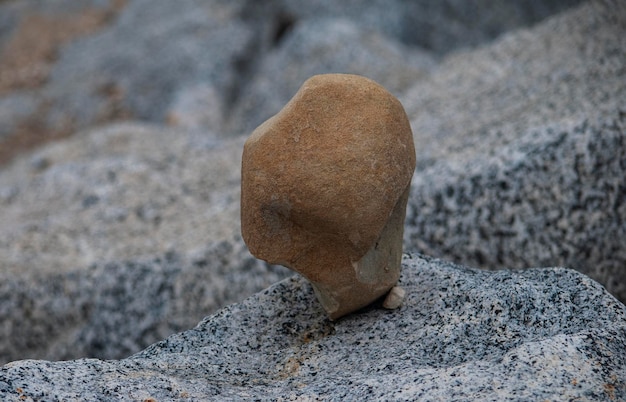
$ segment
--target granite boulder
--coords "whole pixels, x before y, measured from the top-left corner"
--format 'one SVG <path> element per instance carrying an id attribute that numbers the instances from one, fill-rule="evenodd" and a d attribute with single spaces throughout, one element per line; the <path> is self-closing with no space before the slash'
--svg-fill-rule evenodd
<path id="1" fill-rule="evenodd" d="M 92 359 L 58 362 L 27 360 L 10 363 L 0 368 L 0 395 L 3 399 L 28 400 L 100 400 L 315 399 L 346 400 L 382 399 L 389 400 L 573 400 L 623 400 L 626 396 L 626 307 L 590 278 L 570 269 L 550 268 L 490 272 L 468 268 L 414 254 L 404 257 L 401 283 L 407 292 L 404 306 L 392 311 L 373 306 L 335 322 L 330 321 L 314 296 L 313 288 L 300 276 L 291 277 L 242 302 L 230 306 L 200 322 L 196 328 L 171 336 L 126 359 L 105 361 Z"/>

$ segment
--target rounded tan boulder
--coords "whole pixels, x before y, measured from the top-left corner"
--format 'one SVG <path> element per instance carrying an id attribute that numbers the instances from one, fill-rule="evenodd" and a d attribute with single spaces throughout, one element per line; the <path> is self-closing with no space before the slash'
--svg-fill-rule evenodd
<path id="1" fill-rule="evenodd" d="M 331 318 L 335 319 L 365 306 L 387 293 L 397 282 L 400 272 L 403 226 L 409 187 L 415 164 L 415 151 L 409 122 L 401 103 L 381 86 L 365 77 L 341 74 L 316 75 L 307 80 L 282 110 L 255 129 L 244 147 L 242 163 L 241 215 L 243 237 L 253 255 L 271 263 L 284 265 L 300 273 L 311 282 L 321 303 Z"/>

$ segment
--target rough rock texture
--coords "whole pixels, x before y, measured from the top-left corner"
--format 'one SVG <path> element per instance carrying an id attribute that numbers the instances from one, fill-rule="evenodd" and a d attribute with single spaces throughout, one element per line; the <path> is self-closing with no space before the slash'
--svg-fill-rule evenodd
<path id="1" fill-rule="evenodd" d="M 412 254 L 405 257 L 401 283 L 408 293 L 404 304 L 398 311 L 372 308 L 334 322 L 328 320 L 316 300 L 309 284 L 301 277 L 290 278 L 241 303 L 233 305 L 206 319 L 193 329 L 170 337 L 127 359 L 115 361 L 89 359 L 63 362 L 23 361 L 7 364 L 0 371 L 0 395 L 3 399 L 44 400 L 102 400 L 113 399 L 154 400 L 259 399 L 325 398 L 347 400 L 623 400 L 626 396 L 626 308 L 595 282 L 573 270 L 557 268 L 491 272 L 466 268 Z"/>
<path id="2" fill-rule="evenodd" d="M 532 24 L 553 14 L 580 3 L 578 0 L 549 0 L 545 1 L 531 0 L 526 2 L 477 0 L 470 3 L 463 0 L 446 0 L 435 2 L 424 0 L 409 1 L 399 0 L 346 1 L 338 2 L 331 0 L 313 0 L 304 4 L 297 0 L 278 0 L 276 3 L 283 21 L 291 19 L 294 24 L 301 20 L 323 17 L 341 17 L 359 22 L 366 27 L 371 27 L 399 42 L 429 50 L 438 55 L 445 54 L 455 49 L 479 45 L 494 39 L 501 34 L 515 28 Z"/>
<path id="3" fill-rule="evenodd" d="M 567 264 L 599 281 L 622 300 L 626 300 L 626 250 L 624 246 L 626 237 L 626 183 L 623 178 L 626 167 L 626 113 L 599 121 L 544 128 L 518 139 L 514 145 L 501 148 L 488 157 L 468 162 L 464 166 L 438 164 L 425 170 L 415 182 L 407 214 L 406 247 L 464 262 L 471 265 L 496 269 L 502 265 L 521 268 L 537 264 Z"/>
<path id="4" fill-rule="evenodd" d="M 417 84 L 402 99 L 411 120 L 416 143 L 418 165 L 409 202 L 405 248 L 479 267 L 568 266 L 586 273 L 603 284 L 622 300 L 626 300 L 626 184 L 624 177 L 626 164 L 626 2 L 592 2 L 548 21 L 532 30 L 517 32 L 484 49 L 450 57 L 428 79 Z"/>
<path id="5" fill-rule="evenodd" d="M 362 3 L 321 1 L 281 3 L 286 8 L 257 7 L 267 2 L 226 2 L 224 18 L 236 18 L 231 24 L 219 22 L 219 29 L 236 26 L 252 29 L 252 40 L 263 42 L 240 60 L 211 71 L 231 73 L 236 66 L 235 91 L 227 94 L 216 91 L 213 81 L 200 77 L 180 91 L 172 78 L 167 113 L 174 111 L 170 123 L 192 131 L 142 124 L 124 124 L 78 132 L 75 136 L 22 157 L 0 171 L 0 343 L 3 351 L 0 361 L 31 357 L 51 359 L 91 356 L 114 359 L 192 323 L 227 303 L 238 301 L 281 277 L 277 267 L 266 278 L 263 266 L 254 267 L 238 236 L 240 159 L 243 139 L 220 140 L 223 121 L 257 84 L 269 59 L 279 59 L 293 41 L 306 45 L 302 32 L 313 34 L 316 19 L 343 43 L 342 50 L 313 46 L 301 59 L 342 61 L 324 54 L 380 55 L 375 48 L 346 48 L 353 31 L 374 32 L 369 43 L 391 45 L 389 77 L 417 68 L 416 81 L 397 93 L 406 109 L 418 143 L 418 165 L 409 202 L 405 249 L 422 251 L 478 267 L 571 266 L 589 274 L 625 302 L 624 218 L 624 86 L 626 82 L 623 1 L 590 2 L 530 28 L 516 31 L 480 48 L 447 55 L 436 46 L 424 46 L 440 56 L 441 65 L 411 65 L 433 57 L 407 58 L 407 66 L 395 52 L 410 49 L 424 55 L 400 34 L 406 27 L 427 25 L 396 24 L 416 15 L 399 6 L 431 3 L 377 1 Z M 88 315 L 102 308 L 71 312 L 72 305 L 96 304 L 124 312 L 113 292 L 94 290 L 96 297 L 87 301 L 88 292 L 73 292 L 89 267 L 98 267 L 103 282 L 108 263 L 119 278 L 133 278 L 118 267 L 155 265 L 150 281 L 165 283 L 169 271 L 161 266 L 169 253 L 181 261 L 192 261 L 196 252 L 223 248 L 233 250 L 208 262 L 206 291 L 198 292 L 193 302 L 199 310 L 167 308 L 177 316 L 167 316 L 158 304 L 175 294 L 167 286 L 157 287 L 145 311 L 161 315 L 163 321 L 142 316 L 158 333 L 153 336 L 148 329 L 131 335 L 132 321 L 125 326 L 102 323 L 114 314 Z M 117 77 L 142 77 L 133 68 L 141 64 L 172 77 L 176 73 L 155 67 L 162 58 L 147 57 L 145 50 L 131 48 L 161 41 L 124 37 L 108 32 L 122 26 L 150 29 L 158 38 L 195 38 L 185 27 L 191 11 L 162 14 L 170 0 L 155 0 L 147 7 L 122 8 L 91 35 L 62 44 L 52 62 L 72 54 L 76 63 L 88 63 L 95 52 L 112 52 L 117 57 L 141 56 L 134 63 L 112 57 L 108 63 L 127 67 Z M 500 4 L 517 10 L 505 18 L 488 18 L 504 30 L 507 21 L 531 22 L 568 2 L 497 2 L 497 6 L 454 9 L 469 3 L 446 1 L 436 9 L 451 18 L 440 20 L 425 10 L 418 17 L 432 21 L 430 43 L 444 37 L 441 30 L 467 27 L 487 14 L 500 16 Z M 0 103 L 0 131 L 49 135 L 53 132 L 27 117 L 38 105 L 51 81 L 42 86 L 3 93 Z M 3 52 L 19 25 L 22 10 L 36 5 L 44 14 L 69 3 L 76 12 L 92 6 L 99 10 L 112 10 L 111 3 L 101 0 L 87 2 L 22 0 L 0 2 L 0 46 Z M 273 71 L 266 102 L 281 105 L 293 95 L 281 87 L 301 84 L 282 80 L 280 71 Z M 77 333 L 94 334 L 65 342 L 41 333 L 61 334 L 71 320 Z M 131 338 L 120 350 L 107 346 L 95 348 L 93 339 L 103 335 L 90 326 L 107 329 L 106 342 L 121 345 L 120 339 Z M 117 40 L 103 48 L 86 48 L 80 43 L 104 35 Z M 143 94 L 107 91 L 113 101 L 135 103 Z M 242 291 L 231 299 L 211 294 L 226 285 Z M 458 48 L 470 36 L 465 28 L 448 44 Z M 189 273 L 189 287 L 200 286 L 201 278 Z M 364 60 L 376 69 L 386 64 L 378 60 Z M 70 313 L 48 313 L 54 308 L 69 308 Z M 310 38 L 308 44 L 324 44 L 320 36 Z M 362 64 L 345 72 L 368 72 Z M 491 22 L 472 32 L 488 33 Z M 193 2 L 180 1 L 181 11 L 193 6 Z M 55 304 L 56 296 L 69 295 L 63 303 Z M 71 50 L 74 46 L 85 48 L 85 55 Z M 135 299 L 142 310 L 148 301 Z M 458 22 L 466 14 L 472 17 L 463 24 Z M 299 59 L 285 54 L 289 64 Z M 54 347 L 64 342 L 71 347 Z"/>
<path id="6" fill-rule="evenodd" d="M 380 32 L 347 19 L 335 18 L 315 18 L 297 23 L 276 48 L 268 53 L 257 68 L 241 99 L 235 107 L 230 123 L 232 131 L 239 127 L 249 133 L 269 117 L 281 110 L 297 91 L 304 81 L 316 74 L 334 73 L 341 72 L 362 75 L 372 79 L 395 95 L 401 94 L 417 80 L 424 78 L 435 64 L 434 58 L 430 54 L 418 48 L 408 46 L 384 36 Z M 315 57 L 315 62 L 311 62 L 311 57 Z"/>
<path id="7" fill-rule="evenodd" d="M 69 140 L 41 149 L 0 172 L 0 245 L 3 272 L 61 272 L 113 259 L 120 260 L 143 256 L 156 256 L 172 250 L 186 252 L 213 242 L 232 238 L 238 234 L 241 150 L 244 142 L 243 138 L 220 143 L 199 135 L 141 124 L 124 123 L 78 134 Z"/>
<path id="8" fill-rule="evenodd" d="M 512 28 L 531 24 L 578 2 L 574 0 L 533 1 L 521 3 L 514 0 L 468 6 L 463 0 L 449 0 L 433 5 L 429 2 L 381 1 L 355 2 L 274 0 L 259 2 L 252 0 L 225 1 L 221 0 L 93 0 L 77 2 L 72 0 L 21 0 L 0 2 L 0 164 L 10 159 L 10 149 L 27 148 L 36 142 L 70 134 L 106 122 L 132 118 L 203 131 L 244 133 L 276 112 L 289 98 L 305 78 L 282 82 L 283 67 L 270 71 L 275 50 L 283 60 L 293 60 L 293 43 L 302 45 L 302 60 L 317 60 L 302 70 L 311 74 L 326 72 L 370 73 L 379 81 L 383 68 L 391 82 L 421 71 L 421 65 L 397 64 L 411 58 L 410 53 L 425 53 L 417 47 L 439 54 L 461 47 L 478 45 Z M 247 94 L 255 91 L 255 99 L 264 79 L 271 81 L 273 90 L 261 94 L 269 103 L 251 109 Z M 340 27 L 320 21 L 328 18 L 344 19 Z M 305 32 L 311 38 L 290 38 L 292 31 Z M 360 39 L 365 26 L 371 33 Z M 234 120 L 230 118 L 235 110 L 241 111 Z M 335 42 L 331 47 L 325 36 Z M 292 54 L 280 56 L 286 50 Z"/>
<path id="9" fill-rule="evenodd" d="M 51 97 L 40 90 L 47 82 L 60 49 L 78 38 L 90 35 L 107 25 L 116 15 L 125 0 L 91 0 L 80 2 L 69 0 L 58 0 L 42 2 L 27 0 L 25 1 L 7 1 L 0 3 L 0 164 L 6 163 L 13 155 L 42 142 L 69 135 L 72 124 L 67 118 L 50 124 L 46 117 L 51 102 L 64 103 L 59 97 Z"/>
<path id="10" fill-rule="evenodd" d="M 194 326 L 200 319 L 226 305 L 233 303 L 290 275 L 286 268 L 270 266 L 248 255 L 241 237 L 204 247 L 183 255 L 172 252 L 157 256 L 96 263 L 55 272 L 43 271 L 18 275 L 0 272 L 0 323 L 0 358 L 2 363 L 24 358 L 69 359 L 87 356 L 102 358 L 124 358 L 171 334 Z"/>
<path id="11" fill-rule="evenodd" d="M 331 318 L 335 319 L 367 305 L 390 290 L 399 277 L 403 230 L 408 189 L 415 167 L 415 153 L 409 121 L 400 102 L 376 82 L 361 76 L 344 74 L 323 74 L 309 78 L 283 109 L 256 129 L 245 143 L 242 158 L 241 209 L 242 235 L 252 254 L 271 263 L 285 265 L 300 273 L 311 281 L 322 304 Z"/>
<path id="12" fill-rule="evenodd" d="M 140 124 L 121 124 L 78 134 L 70 140 L 47 147 L 17 162 L 0 173 L 0 348 L 0 362 L 26 358 L 66 359 L 80 357 L 123 358 L 174 332 L 193 326 L 204 316 L 254 293 L 287 276 L 289 271 L 281 267 L 270 267 L 252 258 L 238 233 L 241 149 L 243 138 L 222 145 L 203 137 Z"/>

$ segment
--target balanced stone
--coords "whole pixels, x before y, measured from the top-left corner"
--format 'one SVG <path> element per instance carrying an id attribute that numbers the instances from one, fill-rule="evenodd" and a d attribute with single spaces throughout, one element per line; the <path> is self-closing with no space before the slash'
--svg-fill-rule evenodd
<path id="1" fill-rule="evenodd" d="M 342 74 L 316 75 L 307 80 L 282 110 L 255 129 L 245 145 L 242 160 L 241 213 L 242 234 L 252 254 L 271 263 L 284 265 L 300 273 L 311 282 L 319 300 L 332 320 L 365 306 L 384 295 L 396 284 L 399 277 L 402 249 L 403 226 L 408 192 L 416 161 L 412 133 L 408 119 L 400 102 L 380 85 L 365 77 Z"/>

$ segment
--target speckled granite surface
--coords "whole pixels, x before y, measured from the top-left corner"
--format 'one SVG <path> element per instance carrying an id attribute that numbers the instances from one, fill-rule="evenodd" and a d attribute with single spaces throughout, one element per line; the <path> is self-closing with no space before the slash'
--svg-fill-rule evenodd
<path id="1" fill-rule="evenodd" d="M 238 239 L 241 152 L 247 131 L 281 108 L 311 73 L 352 72 L 373 78 L 399 97 L 410 119 L 417 146 L 418 161 L 407 212 L 404 249 L 470 266 L 493 269 L 562 266 L 576 269 L 603 284 L 614 296 L 626 303 L 626 183 L 623 176 L 626 169 L 626 0 L 502 1 L 480 8 L 459 0 L 439 2 L 373 1 L 369 2 L 303 1 L 207 1 L 127 0 L 0 1 L 0 47 L 33 56 L 25 42 L 39 44 L 41 38 L 58 37 L 63 26 L 56 18 L 66 6 L 77 12 L 62 18 L 73 23 L 87 16 L 79 10 L 121 3 L 127 4 L 89 36 L 58 44 L 57 56 L 44 59 L 52 74 L 43 86 L 0 95 L 0 137 L 22 127 L 13 139 L 40 129 L 47 136 L 67 129 L 75 135 L 21 156 L 0 170 L 0 364 L 19 359 L 123 358 L 198 321 L 279 281 L 283 273 L 258 266 Z M 128 110 L 136 120 L 82 131 L 95 116 L 123 118 Z M 14 75 L 2 67 L 25 60 L 5 52 L 0 62 L 0 88 Z M 74 121 L 75 128 L 46 125 Z M 20 10 L 35 9 L 21 22 Z M 244 137 L 226 138 L 232 130 Z M 37 119 L 24 125 L 31 113 Z"/>
<path id="2" fill-rule="evenodd" d="M 405 250 L 434 256 L 469 266 L 494 269 L 539 266 L 565 266 L 578 270 L 601 283 L 622 302 L 626 302 L 626 223 L 626 140 L 626 1 L 588 1 L 527 31 L 518 31 L 482 49 L 450 56 L 425 80 L 418 83 L 401 99 L 410 117 L 415 138 L 418 163 L 407 213 Z"/>
<path id="3" fill-rule="evenodd" d="M 317 397 L 330 400 L 403 399 L 454 400 L 573 400 L 623 400 L 626 396 L 626 307 L 587 277 L 570 269 L 554 268 L 489 272 L 465 268 L 414 254 L 404 258 L 401 283 L 408 296 L 400 310 L 390 311 L 372 307 L 334 322 L 329 321 L 316 301 L 310 286 L 300 277 L 291 277 L 244 301 L 228 307 L 201 322 L 196 328 L 173 336 L 129 358 L 113 362 L 91 359 L 60 362 L 27 360 L 6 364 L 0 371 L 0 399 L 5 400 L 139 400 L 148 398 L 193 400 L 266 399 Z"/>

